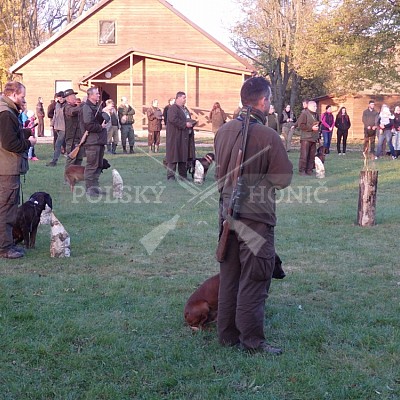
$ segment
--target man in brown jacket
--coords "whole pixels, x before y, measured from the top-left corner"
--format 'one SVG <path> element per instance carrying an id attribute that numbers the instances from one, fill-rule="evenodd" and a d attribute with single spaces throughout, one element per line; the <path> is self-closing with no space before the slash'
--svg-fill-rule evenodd
<path id="1" fill-rule="evenodd" d="M 158 153 L 159 149 L 160 141 L 160 133 L 162 126 L 162 113 L 158 105 L 158 100 L 154 99 L 152 102 L 152 106 L 147 109 L 148 127 L 148 141 L 149 153 L 153 151 L 154 152 Z"/>
<path id="2" fill-rule="evenodd" d="M 317 105 L 315 101 L 309 101 L 308 104 L 307 109 L 302 112 L 297 122 L 301 135 L 300 141 L 299 174 L 302 175 L 312 175 L 314 167 L 316 151 L 316 143 L 319 139 L 319 125 L 320 123 L 318 114 L 316 113 Z"/>
<path id="3" fill-rule="evenodd" d="M 276 224 L 275 203 L 275 190 L 287 187 L 292 180 L 293 168 L 278 133 L 265 125 L 270 103 L 271 89 L 270 85 L 263 77 L 254 77 L 245 81 L 241 90 L 241 99 L 244 106 L 238 118 L 223 125 L 218 131 L 215 138 L 216 177 L 220 194 L 220 222 L 226 219 L 233 188 L 232 176 L 235 168 L 238 152 L 242 142 L 242 131 L 247 108 L 251 107 L 250 122 L 245 150 L 244 166 L 242 175 L 246 188 L 246 195 L 243 199 L 239 219 L 231 221 L 231 230 L 229 235 L 225 260 L 220 265 L 220 282 L 218 306 L 218 334 L 220 343 L 229 346 L 238 346 L 250 352 L 261 352 L 271 354 L 280 354 L 282 350 L 267 343 L 264 334 L 264 308 L 275 264 L 274 228 Z"/>

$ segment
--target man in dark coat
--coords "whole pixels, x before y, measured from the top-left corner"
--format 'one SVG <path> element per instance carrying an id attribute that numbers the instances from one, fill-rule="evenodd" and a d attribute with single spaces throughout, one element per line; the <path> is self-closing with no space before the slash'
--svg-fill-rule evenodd
<path id="1" fill-rule="evenodd" d="M 79 116 L 81 108 L 77 103 L 76 92 L 72 89 L 68 89 L 64 92 L 64 96 L 66 103 L 64 107 L 65 129 L 66 150 L 68 154 L 78 145 L 82 137 L 82 133 L 80 129 Z M 72 159 L 67 157 L 65 169 L 70 165 L 81 165 L 83 160 L 84 152 L 83 146 L 81 147 L 75 159 Z"/>
<path id="2" fill-rule="evenodd" d="M 265 304 L 275 264 L 274 229 L 276 224 L 275 201 L 275 190 L 287 187 L 292 180 L 293 168 L 279 134 L 265 125 L 270 103 L 271 87 L 263 77 L 254 77 L 245 81 L 241 90 L 241 99 L 244 107 L 238 118 L 223 125 L 218 131 L 215 138 L 216 177 L 220 194 L 220 222 L 228 220 L 231 229 L 227 240 L 226 257 L 220 264 L 220 282 L 218 304 L 218 334 L 220 344 L 228 346 L 238 346 L 250 352 L 260 352 L 268 354 L 280 354 L 282 350 L 267 343 L 265 339 L 264 326 Z M 250 121 L 243 163 L 242 179 L 247 190 L 243 190 L 242 203 L 239 213 L 239 218 L 234 220 L 227 214 L 235 183 L 233 179 L 239 150 L 242 144 L 242 130 L 248 107 L 251 107 Z"/>
<path id="3" fill-rule="evenodd" d="M 97 87 L 92 87 L 87 90 L 87 99 L 82 108 L 82 112 L 80 120 L 81 132 L 89 131 L 85 144 L 86 163 L 84 175 L 86 187 L 86 193 L 90 196 L 96 197 L 105 194 L 99 187 L 99 177 L 102 170 L 104 151 L 105 146 L 107 142 L 107 132 L 106 127 L 107 123 L 103 119 L 101 110 L 100 95 Z"/>
<path id="4" fill-rule="evenodd" d="M 175 103 L 169 107 L 167 119 L 166 152 L 167 174 L 167 180 L 175 180 L 175 171 L 178 164 L 178 173 L 180 178 L 187 179 L 187 163 L 189 156 L 189 130 L 194 126 L 190 121 L 190 115 L 187 115 L 187 109 L 185 109 L 186 95 L 184 92 L 178 92 L 175 99 Z"/>

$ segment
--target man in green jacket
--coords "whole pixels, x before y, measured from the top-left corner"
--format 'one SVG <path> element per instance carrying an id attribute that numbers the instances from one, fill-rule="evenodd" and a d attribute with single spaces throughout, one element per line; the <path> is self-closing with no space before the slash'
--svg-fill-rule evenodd
<path id="1" fill-rule="evenodd" d="M 25 86 L 18 82 L 14 81 L 6 83 L 4 90 L 4 94 L 0 98 L 0 258 L 14 259 L 23 257 L 23 252 L 16 249 L 13 244 L 12 229 L 16 219 L 18 205 L 20 192 L 20 174 L 25 174 L 28 169 L 27 153 L 30 146 L 36 145 L 36 138 L 31 135 L 26 140 L 25 133 L 31 131 L 22 129 L 18 119 L 19 112 L 25 102 L 26 91 Z"/>

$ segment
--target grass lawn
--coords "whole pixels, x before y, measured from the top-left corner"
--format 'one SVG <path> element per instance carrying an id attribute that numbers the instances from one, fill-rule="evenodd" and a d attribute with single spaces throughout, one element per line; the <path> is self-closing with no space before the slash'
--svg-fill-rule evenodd
<path id="1" fill-rule="evenodd" d="M 0 260 L 0 400 L 51 399 L 188 399 L 347 400 L 400 400 L 400 283 L 398 246 L 400 194 L 399 187 L 400 160 L 383 159 L 376 163 L 378 171 L 377 226 L 364 229 L 355 225 L 357 210 L 359 173 L 363 165 L 360 148 L 354 145 L 346 156 L 329 155 L 325 164 L 328 176 L 324 180 L 294 175 L 291 187 L 278 193 L 276 247 L 288 276 L 282 281 L 274 281 L 267 301 L 265 329 L 268 341 L 285 349 L 281 357 L 252 356 L 218 345 L 215 330 L 193 334 L 183 322 L 183 307 L 190 294 L 202 282 L 219 270 L 214 257 L 217 235 L 217 195 L 212 189 L 214 169 L 210 171 L 205 185 L 198 187 L 167 183 L 161 153 L 152 158 L 144 154 L 106 156 L 124 179 L 125 195 L 119 202 L 107 195 L 99 201 L 88 201 L 79 183 L 73 195 L 63 183 L 63 160 L 56 168 L 44 167 L 53 154 L 50 145 L 40 145 L 35 149 L 40 161 L 32 164 L 23 187 L 25 201 L 35 191 L 48 191 L 53 198 L 54 212 L 71 235 L 71 257 L 64 259 L 49 258 L 49 226 L 40 226 L 36 246 L 22 260 Z M 111 170 L 105 170 L 100 182 L 108 189 L 112 183 Z M 298 151 L 293 151 L 290 156 L 297 172 Z M 205 147 L 197 149 L 200 155 L 211 150 Z"/>

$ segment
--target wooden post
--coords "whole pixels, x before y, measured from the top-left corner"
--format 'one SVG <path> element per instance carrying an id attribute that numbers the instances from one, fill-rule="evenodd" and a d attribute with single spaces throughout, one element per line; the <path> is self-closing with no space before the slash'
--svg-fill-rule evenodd
<path id="1" fill-rule="evenodd" d="M 375 225 L 376 203 L 377 186 L 378 178 L 378 171 L 365 170 L 360 172 L 359 189 L 358 213 L 357 224 L 360 226 L 371 226 Z"/>

